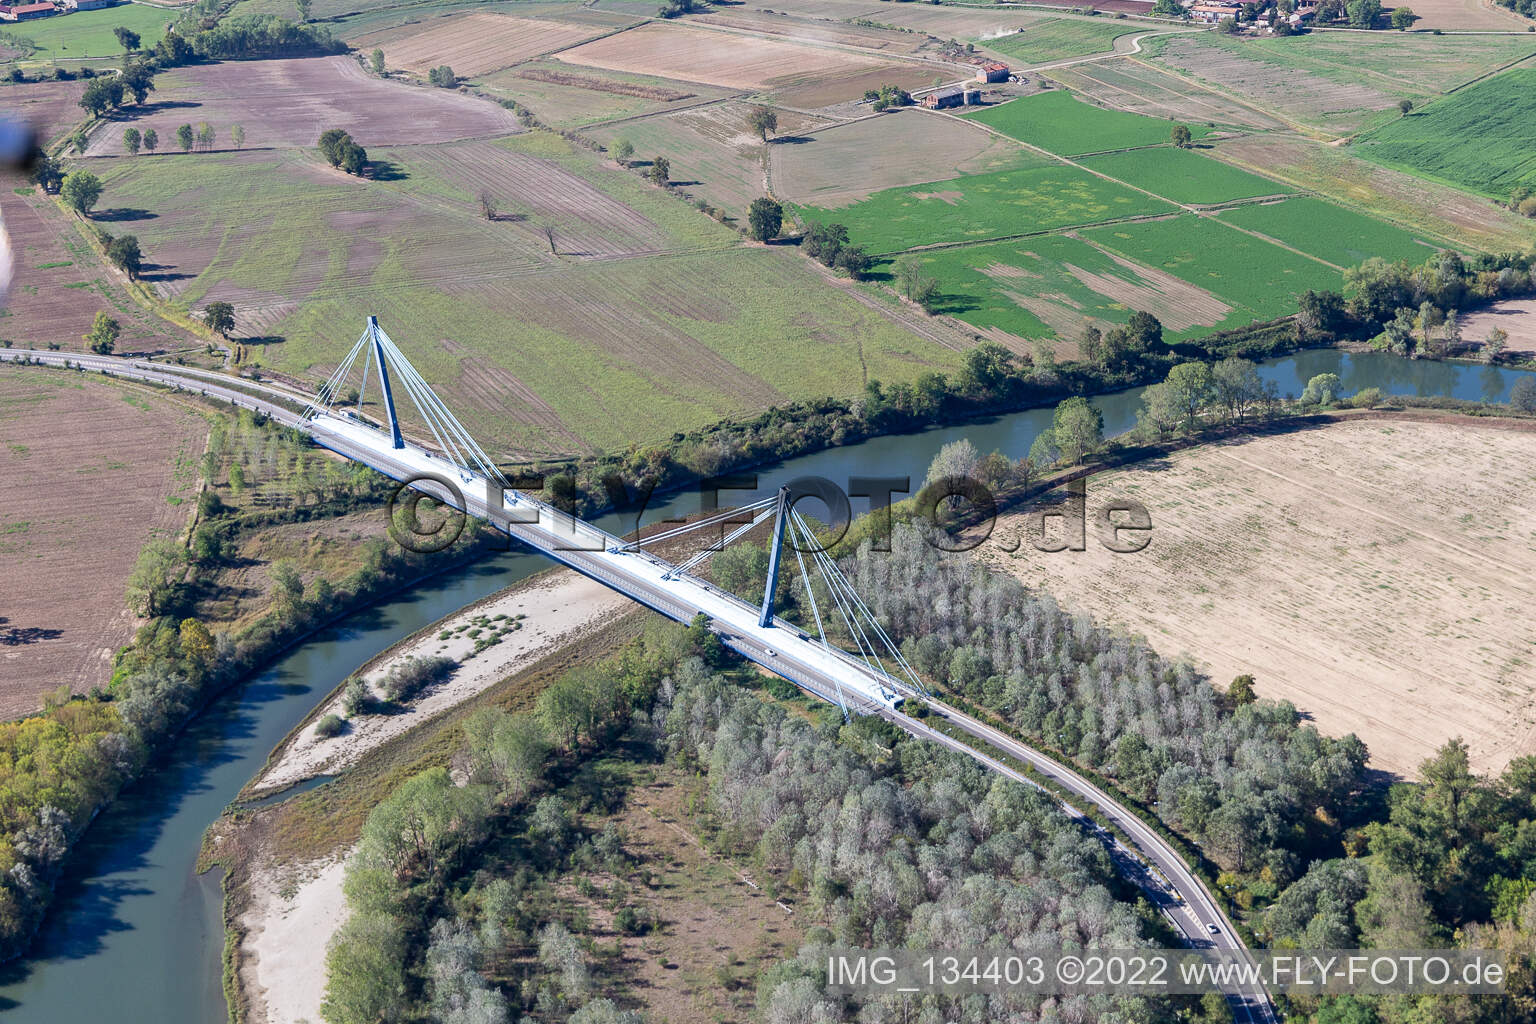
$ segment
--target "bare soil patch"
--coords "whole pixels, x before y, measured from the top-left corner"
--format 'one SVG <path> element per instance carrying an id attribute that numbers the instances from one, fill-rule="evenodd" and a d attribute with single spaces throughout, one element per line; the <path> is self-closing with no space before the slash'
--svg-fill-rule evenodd
<path id="1" fill-rule="evenodd" d="M 1486 308 L 1462 315 L 1459 322 L 1464 340 L 1471 342 L 1483 342 L 1494 328 L 1500 328 L 1508 334 L 1504 357 L 1536 359 L 1536 299 L 1520 299 L 1496 303 Z"/>
<path id="2" fill-rule="evenodd" d="M 1328 734 L 1356 733 L 1369 745 L 1374 767 L 1408 775 L 1444 741 L 1459 734 L 1469 743 L 1477 770 L 1498 771 L 1513 757 L 1536 752 L 1536 630 L 1528 613 L 1536 596 L 1536 513 L 1528 504 L 1536 434 L 1461 421 L 1381 418 L 1345 420 L 1318 429 L 1190 449 L 1151 464 L 1098 474 L 1088 486 L 1089 509 L 1114 496 L 1144 502 L 1153 521 L 1152 543 L 1139 554 L 1112 554 L 1091 539 L 1085 552 L 1040 553 L 1026 542 L 1011 556 L 996 546 L 998 538 L 1021 537 L 1022 516 L 1007 516 L 984 551 L 993 564 L 1104 620 L 1145 635 L 1166 655 L 1186 652 L 1222 686 L 1244 671 L 1255 675 L 1260 696 L 1291 701 Z"/>
<path id="3" fill-rule="evenodd" d="M 174 150 L 177 125 L 207 121 L 216 127 L 219 148 L 231 148 L 230 125 L 239 124 L 244 128 L 247 148 L 314 147 L 322 130 L 341 126 L 366 147 L 402 144 L 426 144 L 510 134 L 521 130 L 513 113 L 495 104 L 450 90 L 408 85 L 367 75 L 352 56 L 234 62 L 173 69 L 160 75 L 150 103 L 126 111 L 94 131 L 88 156 L 122 155 L 122 129 L 129 125 L 158 131 L 162 151 Z"/>
<path id="4" fill-rule="evenodd" d="M 142 389 L 81 374 L 8 365 L 0 368 L 0 619 L 0 716 L 15 717 L 37 711 L 41 696 L 65 684 L 78 694 L 107 683 L 114 651 L 130 639 L 137 622 L 124 605 L 125 584 L 143 545 L 154 536 L 177 536 L 185 525 L 196 495 L 197 463 L 206 441 L 207 423 L 184 405 Z"/>
<path id="5" fill-rule="evenodd" d="M 1020 158 L 1015 144 L 953 118 L 926 116 L 914 111 L 902 111 L 846 123 L 771 146 L 773 190 L 783 200 L 829 208 L 851 204 L 883 189 L 952 179 L 967 174 L 996 170 Z"/>
<path id="6" fill-rule="evenodd" d="M 461 76 L 474 76 L 522 62 L 533 57 L 563 49 L 608 31 L 600 27 L 490 13 L 457 13 L 444 16 L 413 27 L 409 33 L 378 43 L 385 53 L 386 66 L 423 74 L 432 67 L 448 64 Z"/>
<path id="7" fill-rule="evenodd" d="M 1105 253 L 1131 277 L 1095 273 L 1066 263 L 1063 267 L 1084 285 L 1132 309 L 1152 312 L 1166 326 L 1176 331 L 1218 323 L 1233 309 L 1214 295 L 1159 269 L 1137 264 L 1111 253 Z M 1082 334 L 1080 329 L 1060 336 L 1074 338 Z"/>
<path id="8" fill-rule="evenodd" d="M 874 57 L 795 43 L 712 31 L 673 24 L 648 24 L 561 52 L 559 59 L 574 64 L 746 90 L 780 87 L 842 75 L 851 70 L 868 71 L 881 67 L 881 62 Z"/>

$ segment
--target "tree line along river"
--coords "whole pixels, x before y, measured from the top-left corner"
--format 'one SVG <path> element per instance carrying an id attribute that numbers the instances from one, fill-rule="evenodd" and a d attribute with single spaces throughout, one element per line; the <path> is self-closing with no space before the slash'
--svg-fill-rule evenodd
<path id="1" fill-rule="evenodd" d="M 116 1024 L 221 1024 L 227 1017 L 221 982 L 222 898 L 217 876 L 192 873 L 204 831 L 262 766 L 273 747 L 342 679 L 393 643 L 470 604 L 549 566 L 538 556 L 508 552 L 432 579 L 318 633 L 220 700 L 191 724 L 158 765 L 98 818 L 74 852 L 50 914 L 27 958 L 5 966 L 0 974 L 0 1016 L 17 1022 L 112 1021 Z M 722 504 L 743 504 L 798 476 L 819 475 L 846 487 L 850 475 L 909 476 L 919 484 L 936 452 L 947 442 L 967 437 L 981 450 L 1021 457 L 1051 418 L 1051 409 L 1032 409 L 912 435 L 882 437 L 761 468 L 758 491 L 723 494 Z M 1316 373 L 1337 372 L 1348 394 L 1373 385 L 1386 393 L 1502 402 L 1523 371 L 1326 350 L 1304 352 L 1261 364 L 1261 376 L 1292 396 Z M 1141 388 L 1095 397 L 1109 435 L 1134 427 Z M 698 511 L 699 495 L 684 491 L 646 511 L 646 521 Z M 634 528 L 634 522 L 606 516 L 599 524 L 615 533 Z"/>

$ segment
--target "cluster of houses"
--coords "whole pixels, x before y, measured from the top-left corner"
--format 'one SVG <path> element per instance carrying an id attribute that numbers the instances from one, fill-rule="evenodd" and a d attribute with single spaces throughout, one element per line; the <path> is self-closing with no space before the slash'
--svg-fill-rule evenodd
<path id="1" fill-rule="evenodd" d="M 943 109 L 965 105 L 976 105 L 981 103 L 982 93 L 979 88 L 963 85 L 955 85 L 938 89 L 922 97 L 921 102 L 923 106 L 933 109 Z M 1010 68 L 1002 62 L 990 61 L 979 65 L 975 81 L 982 83 L 996 83 L 1010 81 Z"/>
<path id="2" fill-rule="evenodd" d="M 1236 0 L 1185 0 L 1183 5 L 1193 20 L 1213 24 L 1230 17 L 1235 21 L 1239 21 L 1245 4 Z M 1298 0 L 1290 14 L 1284 16 L 1293 28 L 1299 28 L 1307 20 L 1316 16 L 1317 0 Z"/>
<path id="3" fill-rule="evenodd" d="M 60 0 L 60 2 L 37 2 L 17 4 L 0 4 L 0 21 L 16 22 L 35 19 L 78 10 L 89 10 L 113 6 L 119 0 Z"/>

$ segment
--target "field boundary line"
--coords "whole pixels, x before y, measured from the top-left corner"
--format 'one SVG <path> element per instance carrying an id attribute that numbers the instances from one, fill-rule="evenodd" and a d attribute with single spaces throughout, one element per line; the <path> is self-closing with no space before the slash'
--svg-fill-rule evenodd
<path id="1" fill-rule="evenodd" d="M 1490 251 L 1466 242 L 1455 241 L 1440 232 L 1427 230 L 1421 224 L 1405 222 L 1392 216 L 1384 215 L 1314 189 L 1309 189 L 1303 184 L 1291 181 L 1271 171 L 1281 181 L 1305 190 L 1296 194 L 1311 197 L 1359 214 L 1373 218 L 1411 232 L 1416 232 L 1429 236 L 1433 240 L 1444 243 L 1443 247 L 1454 250 L 1460 245 L 1468 245 L 1474 252 L 1485 252 Z M 1257 173 L 1257 169 L 1224 153 L 1224 161 L 1241 169 Z M 1362 158 L 1357 158 L 1367 163 L 1400 173 L 1406 173 L 1397 169 L 1375 164 Z M 1429 179 L 1423 179 L 1432 184 L 1445 184 Z"/>
<path id="2" fill-rule="evenodd" d="M 1123 224 L 1167 220 L 1186 215 L 1181 212 L 1133 215 L 1105 220 L 1087 222 L 1046 229 L 951 242 L 930 243 L 905 249 L 870 254 L 874 258 L 883 259 L 909 254 L 925 254 L 1055 235 L 1069 235 L 1085 229 Z"/>
<path id="3" fill-rule="evenodd" d="M 948 116 L 955 120 L 1009 141 L 1020 147 L 1115 184 L 1174 206 L 1189 213 L 1199 213 L 1194 206 L 1174 201 L 1143 188 L 1125 182 L 1092 168 L 1078 163 L 1072 158 L 1060 155 L 1008 135 L 983 122 L 926 108 L 915 108 L 925 113 L 936 116 Z"/>
<path id="4" fill-rule="evenodd" d="M 716 104 L 721 104 L 741 100 L 749 97 L 751 93 L 734 93 L 728 96 L 709 98 L 659 110 L 634 114 L 592 123 L 573 129 L 578 132 L 586 132 L 625 123 L 659 117 Z"/>
<path id="5" fill-rule="evenodd" d="M 1340 137 L 1323 129 L 1311 126 L 1293 119 L 1275 110 L 1236 96 L 1229 96 L 1213 86 L 1197 78 L 1172 69 L 1161 68 L 1137 56 L 1126 56 L 1125 59 L 1158 73 L 1165 74 L 1198 88 L 1229 99 L 1234 102 L 1276 120 L 1298 132 L 1313 136 L 1327 136 L 1330 140 Z"/>
<path id="6" fill-rule="evenodd" d="M 1229 96 L 1202 84 L 1187 82 L 1190 86 L 1198 91 L 1248 109 L 1258 116 L 1273 120 L 1270 116 L 1257 108 L 1247 104 L 1238 98 Z M 1134 91 L 1105 81 L 1083 70 L 1078 70 L 1076 73 L 1105 88 L 1134 97 L 1138 95 Z M 1151 72 L 1155 75 L 1165 75 L 1166 73 L 1146 61 L 1140 61 L 1132 60 L 1131 55 L 1118 55 L 1128 62 Z M 1083 95 L 1081 91 L 1053 76 L 1048 74 L 1044 76 L 1058 82 L 1061 87 L 1065 88 L 1079 96 Z M 1143 84 L 1154 86 L 1176 96 L 1182 95 L 1169 87 L 1156 82 L 1148 82 Z M 1244 131 L 1267 131 L 1271 129 L 1260 126 L 1248 126 Z M 1144 116 L 1151 116 L 1138 111 L 1127 108 L 1110 108 L 1123 110 L 1129 113 L 1135 113 Z M 1186 97 L 1202 103 L 1208 103 L 1209 101 L 1192 96 Z M 1184 81 L 1175 76 L 1167 75 L 1177 81 Z M 1108 64 L 1108 60 L 1096 63 Z M 1173 117 L 1169 120 L 1178 120 Z"/>
<path id="7" fill-rule="evenodd" d="M 1454 94 L 1469 87 L 1514 69 L 1518 65 L 1536 59 L 1536 49 L 1528 54 L 1458 85 L 1434 97 L 1422 106 L 1414 108 L 1415 112 L 1420 113 L 1437 103 L 1449 98 Z M 1366 138 L 1410 115 L 1406 114 L 1397 119 L 1373 126 L 1343 137 L 1335 144 L 1352 144 L 1355 140 Z M 1415 177 L 1423 175 L 1410 171 Z M 1433 181 L 1438 179 L 1428 178 Z"/>

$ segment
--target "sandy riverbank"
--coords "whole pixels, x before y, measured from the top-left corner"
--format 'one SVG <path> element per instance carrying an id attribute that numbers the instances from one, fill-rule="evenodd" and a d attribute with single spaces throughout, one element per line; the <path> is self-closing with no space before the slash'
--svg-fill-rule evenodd
<path id="1" fill-rule="evenodd" d="M 288 867 L 263 866 L 252 869 L 246 912 L 241 916 L 242 937 L 240 983 L 248 999 L 248 1021 L 252 1024 L 318 1024 L 326 984 L 325 948 L 346 917 L 347 911 L 343 890 L 345 856 L 325 860 Z"/>
<path id="2" fill-rule="evenodd" d="M 440 622 L 366 666 L 361 676 L 375 687 L 390 667 L 405 658 L 445 655 L 460 663 L 452 675 L 395 714 L 362 714 L 352 719 L 348 731 L 328 739 L 317 736 L 311 723 L 296 731 L 276 753 L 250 789 L 254 792 L 280 789 L 322 774 L 334 774 L 356 762 L 364 753 L 484 690 L 556 649 L 592 632 L 631 605 L 628 600 L 604 586 L 566 569 L 539 576 Z M 521 627 L 505 635 L 500 642 L 475 654 L 475 640 L 458 628 L 480 618 L 494 619 L 498 614 L 519 622 Z M 314 719 L 329 713 L 343 715 L 342 696 L 339 692 L 327 700 Z M 444 630 L 454 634 L 447 639 L 438 639 Z"/>

